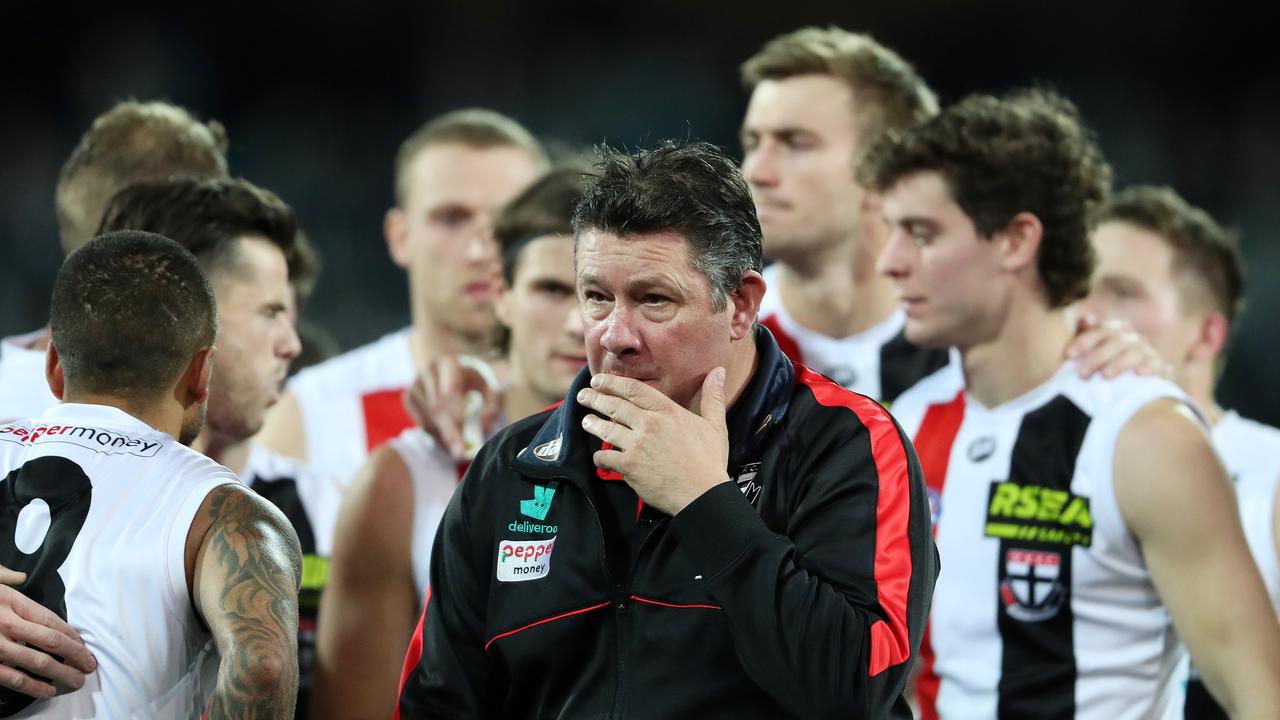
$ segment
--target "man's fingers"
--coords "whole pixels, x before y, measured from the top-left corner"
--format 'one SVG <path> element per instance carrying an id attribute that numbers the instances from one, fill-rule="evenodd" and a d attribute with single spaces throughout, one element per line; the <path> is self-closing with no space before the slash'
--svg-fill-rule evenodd
<path id="1" fill-rule="evenodd" d="M 626 477 L 627 474 L 622 467 L 625 459 L 624 453 L 616 450 L 600 450 L 593 453 L 593 463 L 600 468 L 618 473 Z"/>
<path id="2" fill-rule="evenodd" d="M 0 664 L 0 687 L 10 689 L 31 697 L 40 698 L 46 698 L 53 697 L 56 693 L 55 687 L 50 683 L 38 680 L 15 668 L 4 664 Z M 4 649 L 0 649 L 0 662 L 3 662 Z"/>
<path id="3" fill-rule="evenodd" d="M 726 428 L 725 385 L 726 369 L 722 367 L 717 367 L 707 374 L 702 385 L 700 404 L 700 416 L 714 424 L 718 428 Z"/>
<path id="4" fill-rule="evenodd" d="M 24 573 L 12 570 L 0 564 L 0 585 L 16 586 L 26 581 L 26 574 Z"/>
<path id="5" fill-rule="evenodd" d="M 49 690 L 45 697 L 53 695 L 57 689 L 70 690 L 78 689 L 84 685 L 85 679 L 84 674 L 69 666 L 58 662 L 47 653 L 14 642 L 0 641 L 0 655 L 3 659 L 3 663 L 26 674 L 27 678 L 23 683 L 30 681 L 32 685 L 26 685 L 29 690 L 38 684 L 47 686 Z M 49 683 L 39 678 L 48 678 Z"/>
<path id="6" fill-rule="evenodd" d="M 629 428 L 635 429 L 640 422 L 642 413 L 637 406 L 618 396 L 604 394 L 590 388 L 581 389 L 577 396 L 579 403 Z"/>
<path id="7" fill-rule="evenodd" d="M 586 431 L 612 446 L 624 451 L 632 445 L 633 431 L 619 424 L 592 414 L 587 414 L 582 421 L 582 426 Z"/>
<path id="8" fill-rule="evenodd" d="M 91 672 L 97 668 L 97 662 L 75 629 L 49 610 L 24 597 L 14 601 L 12 607 L 19 621 L 7 630 L 10 639 L 26 643 L 63 658 L 65 663 L 82 672 Z"/>
<path id="9" fill-rule="evenodd" d="M 591 379 L 591 387 L 602 393 L 624 398 L 642 410 L 664 410 L 670 408 L 675 404 L 660 391 L 647 384 L 637 380 L 604 373 L 598 373 Z"/>

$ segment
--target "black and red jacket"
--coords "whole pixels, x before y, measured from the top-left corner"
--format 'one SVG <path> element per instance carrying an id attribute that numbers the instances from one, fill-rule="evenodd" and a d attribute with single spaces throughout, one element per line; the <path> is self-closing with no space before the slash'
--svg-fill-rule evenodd
<path id="1" fill-rule="evenodd" d="M 765 329 L 757 328 L 758 370 L 729 412 L 729 477 L 672 518 L 638 504 L 633 528 L 602 506 L 601 478 L 590 457 L 600 444 L 579 427 L 584 410 L 573 398 L 590 379 L 584 370 L 560 406 L 510 426 L 485 445 L 444 514 L 434 545 L 428 605 L 408 655 L 397 712 L 398 718 L 910 718 L 903 694 L 909 663 L 919 647 L 939 567 L 925 489 L 916 454 L 896 423 L 880 405 L 788 360 Z"/>

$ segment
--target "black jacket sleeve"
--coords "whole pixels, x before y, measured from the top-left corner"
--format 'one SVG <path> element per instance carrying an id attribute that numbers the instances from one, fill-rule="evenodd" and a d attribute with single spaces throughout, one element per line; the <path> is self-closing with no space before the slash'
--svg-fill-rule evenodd
<path id="1" fill-rule="evenodd" d="M 817 441 L 791 437 L 773 482 L 786 483 L 788 489 L 786 526 L 771 530 L 732 482 L 719 485 L 693 502 L 671 521 L 682 548 L 704 575 L 708 594 L 720 605 L 729 622 L 739 660 L 758 685 L 801 718 L 912 717 L 902 693 L 911 659 L 919 648 L 938 567 L 923 479 L 913 448 L 887 412 L 878 408 L 870 416 L 837 418 L 835 431 L 822 430 Z"/>
<path id="2" fill-rule="evenodd" d="M 407 655 L 395 718 L 474 718 L 492 716 L 493 709 L 485 706 L 495 696 L 488 687 L 491 668 L 484 646 L 485 613 L 488 582 L 484 570 L 490 543 L 472 533 L 475 512 L 481 508 L 472 507 L 476 486 L 483 484 L 484 452 L 470 468 L 446 509 L 435 537 L 430 565 L 428 597 L 423 617 Z"/>

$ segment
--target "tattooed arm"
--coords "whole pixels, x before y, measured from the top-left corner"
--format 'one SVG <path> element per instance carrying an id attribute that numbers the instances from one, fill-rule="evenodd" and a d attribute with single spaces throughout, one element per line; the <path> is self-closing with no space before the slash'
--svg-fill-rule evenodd
<path id="1" fill-rule="evenodd" d="M 297 643 L 298 590 L 301 576 L 301 554 L 296 534 L 279 509 L 240 485 L 224 485 L 209 493 L 188 535 L 188 577 L 196 610 L 210 628 L 221 657 L 216 687 L 206 717 L 210 720 L 229 718 L 292 718 L 298 682 Z"/>

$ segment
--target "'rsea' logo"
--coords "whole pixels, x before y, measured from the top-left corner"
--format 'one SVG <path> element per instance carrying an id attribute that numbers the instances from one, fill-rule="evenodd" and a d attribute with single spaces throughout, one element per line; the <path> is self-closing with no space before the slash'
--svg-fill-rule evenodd
<path id="1" fill-rule="evenodd" d="M 556 537 L 545 540 L 526 541 L 504 540 L 498 545 L 496 579 L 501 582 L 519 582 L 543 578 L 549 574 L 551 557 Z"/>

